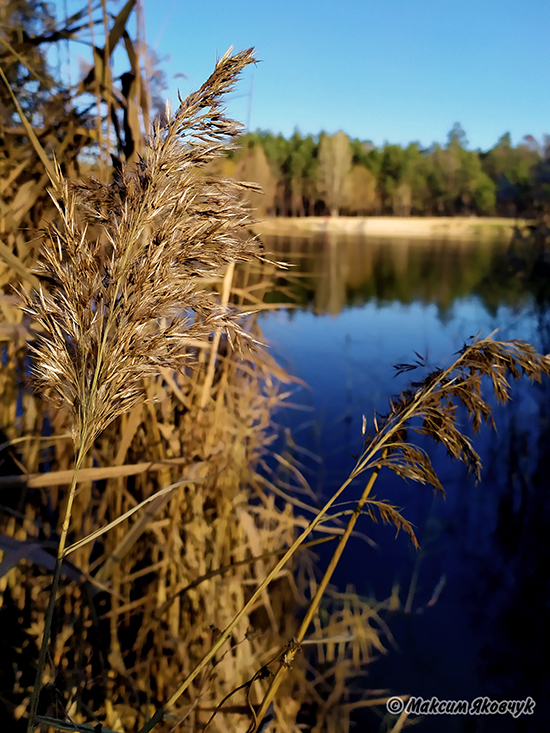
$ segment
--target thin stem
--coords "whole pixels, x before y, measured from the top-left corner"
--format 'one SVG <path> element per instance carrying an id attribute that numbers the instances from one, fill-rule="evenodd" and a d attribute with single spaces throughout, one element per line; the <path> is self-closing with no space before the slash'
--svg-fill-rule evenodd
<path id="1" fill-rule="evenodd" d="M 36 726 L 36 719 L 40 695 L 42 688 L 42 679 L 45 669 L 52 624 L 65 549 L 76 491 L 78 475 L 86 454 L 86 435 L 83 435 L 79 445 L 74 468 L 73 477 L 70 489 L 59 543 L 48 606 L 45 618 L 45 624 L 39 656 L 37 672 L 30 703 L 27 733 L 33 733 Z"/>
<path id="2" fill-rule="evenodd" d="M 309 607 L 296 637 L 299 643 L 303 640 L 310 624 L 329 583 L 356 523 L 361 513 L 380 471 L 380 467 L 377 467 L 372 473 L 368 483 L 359 500 L 349 520 L 346 528 L 338 543 L 335 551 L 320 583 L 315 596 Z"/>
<path id="3" fill-rule="evenodd" d="M 181 696 L 229 638 L 233 630 L 254 604 L 273 579 L 286 564 L 306 538 L 322 520 L 326 513 L 352 481 L 351 475 L 340 487 L 308 525 L 258 587 L 249 600 L 231 621 L 220 637 L 188 676 L 181 684 L 168 700 L 143 726 L 137 733 L 149 733 L 163 718 L 165 713 Z"/>
<path id="4" fill-rule="evenodd" d="M 351 534 L 371 491 L 380 471 L 380 467 L 376 467 L 373 471 L 367 484 L 351 516 L 342 536 L 319 585 L 316 593 L 309 606 L 296 637 L 298 643 L 302 642 L 323 597 Z M 256 724 L 250 733 L 255 733 L 267 711 L 282 681 L 284 672 L 289 667 L 288 663 L 281 663 L 267 691 L 257 715 Z"/>
<path id="5" fill-rule="evenodd" d="M 0 76 L 6 86 L 10 96 L 16 108 L 26 132 L 35 150 L 39 156 L 46 172 L 51 181 L 55 182 L 57 178 L 55 167 L 49 159 L 44 149 L 40 143 L 32 126 L 25 115 L 13 90 L 1 66 L 0 67 Z"/>

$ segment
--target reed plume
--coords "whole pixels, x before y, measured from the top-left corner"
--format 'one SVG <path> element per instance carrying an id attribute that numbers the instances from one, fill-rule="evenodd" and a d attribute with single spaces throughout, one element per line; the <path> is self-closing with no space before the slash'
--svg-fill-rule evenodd
<path id="1" fill-rule="evenodd" d="M 70 411 L 75 452 L 74 477 L 68 494 L 38 666 L 37 678 L 30 705 L 28 731 L 34 728 L 55 603 L 69 529 L 78 473 L 95 439 L 116 418 L 145 398 L 144 378 L 157 375 L 162 368 L 181 371 L 190 361 L 190 346 L 207 346 L 211 335 L 225 331 L 231 343 L 253 343 L 228 308 L 219 306 L 216 295 L 203 290 L 201 279 L 219 274 L 229 264 L 261 257 L 257 239 L 240 236 L 252 220 L 242 198 L 242 189 L 255 186 L 198 174 L 197 170 L 231 149 L 242 126 L 225 116 L 221 98 L 232 88 L 244 68 L 255 60 L 252 48 L 233 55 L 229 51 L 217 62 L 214 72 L 198 91 L 183 100 L 173 117 L 167 107 L 165 122 L 156 121 L 144 152 L 134 167 L 117 170 L 110 185 L 94 179 L 78 183 L 66 180 L 56 166 L 51 195 L 57 210 L 57 220 L 48 227 L 41 251 L 41 271 L 53 286 L 48 293 L 42 287 L 28 295 L 22 292 L 25 312 L 35 320 L 42 332 L 33 349 L 33 369 L 36 387 L 55 404 Z"/>
<path id="2" fill-rule="evenodd" d="M 252 221 L 240 195 L 246 185 L 231 180 L 197 175 L 197 170 L 229 150 L 242 125 L 223 116 L 222 97 L 232 87 L 243 68 L 255 60 L 251 49 L 232 56 L 225 54 L 201 89 L 184 100 L 173 117 L 168 110 L 165 124 L 156 121 L 143 156 L 132 169 L 122 168 L 108 186 L 97 180 L 77 183 L 63 179 L 58 168 L 52 195 L 59 219 L 50 225 L 42 249 L 42 272 L 53 284 L 52 292 L 36 291 L 25 299 L 25 309 L 44 331 L 33 351 L 35 383 L 58 407 L 67 407 L 72 414 L 75 445 L 88 450 L 95 438 L 108 424 L 143 398 L 143 378 L 157 374 L 162 367 L 181 370 L 189 359 L 189 346 L 221 329 L 238 342 L 248 338 L 232 313 L 218 305 L 214 294 L 201 290 L 198 279 L 217 274 L 228 264 L 260 256 L 259 243 L 253 238 L 244 239 L 238 235 Z"/>

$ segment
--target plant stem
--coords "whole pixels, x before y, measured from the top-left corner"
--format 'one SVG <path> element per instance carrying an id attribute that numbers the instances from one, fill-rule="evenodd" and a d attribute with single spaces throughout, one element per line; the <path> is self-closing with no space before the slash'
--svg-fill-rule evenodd
<path id="1" fill-rule="evenodd" d="M 320 583 L 314 598 L 311 603 L 301 625 L 296 638 L 298 642 L 302 641 L 316 612 L 320 602 L 324 594 L 357 521 L 363 509 L 365 503 L 379 474 L 380 467 L 376 467 L 373 471 L 365 489 L 362 494 L 349 520 L 346 528 L 338 543 L 335 551 Z"/>
<path id="2" fill-rule="evenodd" d="M 73 503 L 76 493 L 78 475 L 86 454 L 86 436 L 84 435 L 79 445 L 74 468 L 73 477 L 69 493 L 59 544 L 47 611 L 45 618 L 45 623 L 38 663 L 37 673 L 31 697 L 27 733 L 33 733 L 36 726 L 36 719 L 40 695 L 42 688 L 42 678 L 44 673 L 50 638 L 51 629 L 63 561 L 65 556 L 65 548 L 71 519 Z"/>
<path id="3" fill-rule="evenodd" d="M 296 637 L 298 643 L 302 642 L 324 594 L 361 512 L 379 473 L 380 467 L 376 467 L 373 471 L 367 484 L 350 518 L 342 536 L 319 585 L 316 593 L 309 606 Z M 275 695 L 282 681 L 284 672 L 288 667 L 288 663 L 284 664 L 281 663 L 264 697 L 260 710 L 258 711 L 256 724 L 250 733 L 255 733 Z"/>
<path id="4" fill-rule="evenodd" d="M 138 733 L 148 733 L 162 720 L 165 713 L 189 687 L 193 681 L 201 672 L 229 638 L 233 630 L 254 604 L 273 579 L 286 564 L 306 538 L 315 529 L 327 512 L 352 481 L 351 475 L 339 488 L 294 542 L 284 555 L 253 593 L 249 600 L 231 621 L 220 637 L 210 649 L 164 705 L 142 726 Z"/>

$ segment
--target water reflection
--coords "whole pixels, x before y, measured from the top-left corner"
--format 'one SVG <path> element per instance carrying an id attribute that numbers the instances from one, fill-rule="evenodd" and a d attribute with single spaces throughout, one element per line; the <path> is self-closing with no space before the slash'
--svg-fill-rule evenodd
<path id="1" fill-rule="evenodd" d="M 501 240 L 483 241 L 423 239 L 342 237 L 328 235 L 305 238 L 264 238 L 266 249 L 275 253 L 276 257 L 294 265 L 288 277 L 278 277 L 278 284 L 290 288 L 290 292 L 283 289 L 271 294 L 270 299 L 288 300 L 290 293 L 293 300 L 304 307 L 312 308 L 316 313 L 336 315 L 347 306 L 357 306 L 370 301 L 380 304 L 395 302 L 407 304 L 417 301 L 425 304 L 434 303 L 444 313 L 456 299 L 477 292 L 482 299 L 492 297 L 494 284 L 489 276 L 494 273 L 495 263 L 508 246 L 508 242 Z"/>
<path id="2" fill-rule="evenodd" d="M 550 593 L 550 544 L 546 531 L 550 517 L 546 494 L 549 472 L 547 449 L 550 426 L 548 385 L 514 384 L 514 402 L 505 409 L 496 408 L 497 435 L 486 430 L 475 442 L 484 464 L 482 483 L 476 487 L 463 468 L 450 462 L 442 451 L 426 444 L 447 492 L 447 501 L 434 498 L 429 490 L 386 476 L 377 485 L 378 498 L 387 498 L 402 508 L 417 527 L 423 553 L 416 555 L 401 536 L 396 541 L 388 528 L 362 526 L 378 544 L 376 551 L 359 540 L 350 545 L 339 569 L 339 584 L 354 583 L 360 593 L 386 597 L 397 583 L 402 610 L 387 618 L 399 646 L 373 667 L 369 684 L 428 697 L 471 700 L 482 694 L 499 699 L 523 699 L 530 694 L 537 702 L 535 715 L 524 719 L 460 716 L 426 719 L 419 730 L 448 732 L 546 730 L 548 715 L 547 691 L 550 680 L 539 642 L 544 637 Z M 449 364 L 462 343 L 481 329 L 486 334 L 498 326 L 500 338 L 524 338 L 545 352 L 550 350 L 548 293 L 544 254 L 521 244 L 510 248 L 506 242 L 325 239 L 271 239 L 265 244 L 296 267 L 292 275 L 279 279 L 271 298 L 295 296 L 302 310 L 266 314 L 261 325 L 277 356 L 313 388 L 301 398 L 313 408 L 314 420 L 307 422 L 290 412 L 281 417 L 294 432 L 296 441 L 323 457 L 322 471 L 310 464 L 312 482 L 327 495 L 347 476 L 360 443 L 361 415 L 384 409 L 388 396 L 402 388 L 404 381 L 394 379 L 391 364 L 410 360 L 413 350 L 429 355 L 431 366 Z M 368 730 L 378 730 L 378 722 L 367 716 L 357 720 Z"/>

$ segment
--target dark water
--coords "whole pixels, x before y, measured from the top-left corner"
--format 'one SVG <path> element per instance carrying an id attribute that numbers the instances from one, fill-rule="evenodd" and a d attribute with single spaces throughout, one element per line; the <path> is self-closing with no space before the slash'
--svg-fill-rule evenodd
<path id="1" fill-rule="evenodd" d="M 395 640 L 387 643 L 388 652 L 369 667 L 368 686 L 440 700 L 472 700 L 483 695 L 495 700 L 522 700 L 530 696 L 536 701 L 535 714 L 514 719 L 511 715 L 449 715 L 425 717 L 418 731 L 548 731 L 548 644 L 545 633 L 549 618 L 550 560 L 550 515 L 548 494 L 550 386 L 514 383 L 512 404 L 495 410 L 498 433 L 485 429 L 474 441 L 483 461 L 483 479 L 477 486 L 462 465 L 451 462 L 442 451 L 425 442 L 448 497 L 444 500 L 425 487 L 404 482 L 392 475 L 381 473 L 374 494 L 399 506 L 415 526 L 422 550 L 418 553 L 391 528 L 375 526 L 364 518 L 360 530 L 377 543 L 375 548 L 356 538 L 348 545 L 337 572 L 337 582 L 342 591 L 351 582 L 359 594 L 383 600 L 397 589 L 401 609 L 384 615 Z M 392 365 L 413 360 L 415 351 L 427 357 L 431 367 L 449 365 L 464 342 L 481 331 L 484 336 L 498 327 L 500 339 L 523 338 L 545 352 L 550 351 L 546 257 L 524 244 L 510 248 L 508 242 L 459 242 L 346 239 L 275 239 L 265 242 L 279 257 L 296 264 L 290 276 L 279 281 L 271 300 L 295 299 L 299 307 L 262 315 L 261 327 L 277 358 L 311 387 L 296 394 L 294 400 L 311 407 L 311 412 L 284 411 L 278 420 L 291 429 L 295 442 L 322 457 L 322 466 L 302 456 L 316 492 L 329 496 L 349 474 L 361 445 L 362 414 L 371 422 L 374 409 L 385 413 L 388 397 L 406 386 L 406 377 L 396 378 Z M 357 718 L 358 730 L 380 730 L 381 720 L 371 713 Z M 359 486 L 344 498 L 353 499 L 363 487 Z"/>

